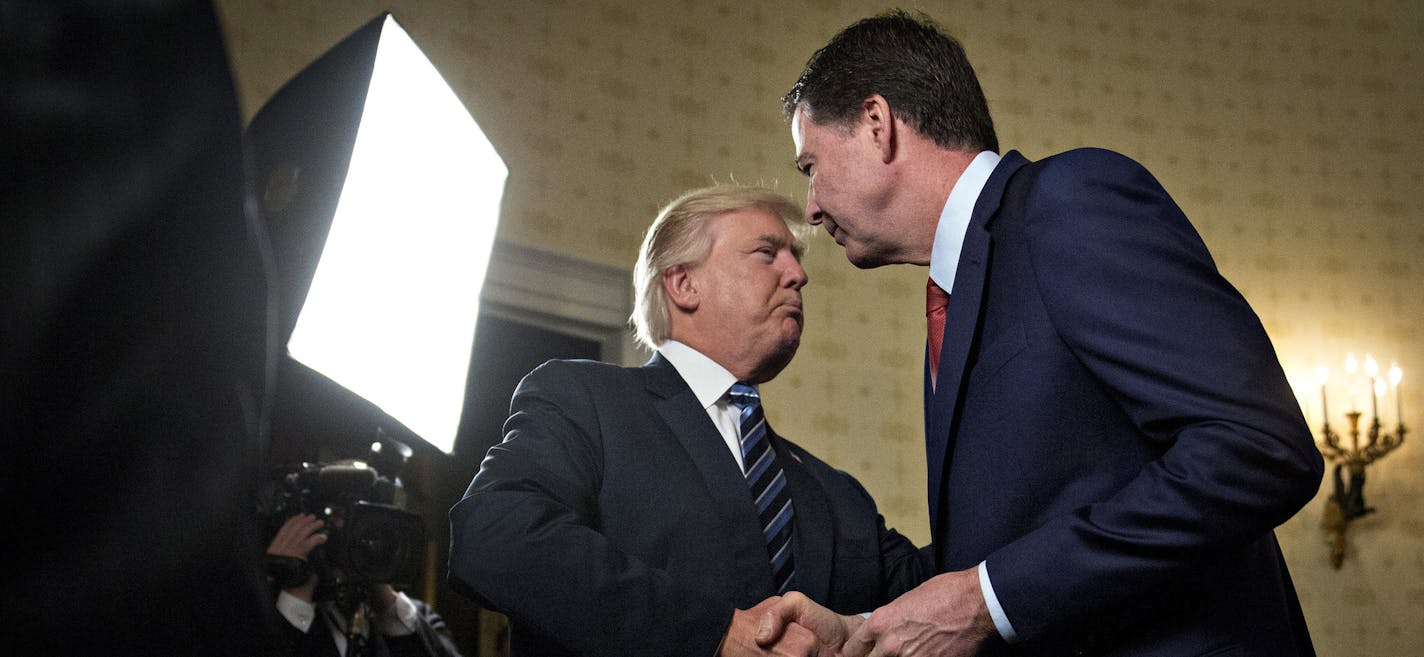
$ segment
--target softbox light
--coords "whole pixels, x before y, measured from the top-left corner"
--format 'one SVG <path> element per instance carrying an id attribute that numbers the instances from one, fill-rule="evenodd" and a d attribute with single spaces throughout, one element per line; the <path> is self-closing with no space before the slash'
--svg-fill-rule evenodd
<path id="1" fill-rule="evenodd" d="M 278 278 L 282 338 L 289 358 L 362 399 L 422 439 L 446 452 L 452 451 L 462 409 L 480 293 L 491 253 L 507 168 L 456 95 L 391 14 L 383 13 L 342 41 L 292 79 L 257 113 L 248 129 L 263 208 L 270 230 Z M 307 395 L 311 413 L 322 414 L 348 403 L 327 395 Z"/>

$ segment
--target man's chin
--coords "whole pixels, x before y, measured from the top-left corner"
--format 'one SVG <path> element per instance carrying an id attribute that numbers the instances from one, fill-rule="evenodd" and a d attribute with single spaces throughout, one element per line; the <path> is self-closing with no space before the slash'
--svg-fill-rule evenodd
<path id="1" fill-rule="evenodd" d="M 767 356 L 765 360 L 761 363 L 756 374 L 757 382 L 764 382 L 775 378 L 792 360 L 799 347 L 799 328 L 796 337 L 783 340 L 775 351 Z"/>
<path id="2" fill-rule="evenodd" d="M 861 269 L 872 269 L 892 263 L 878 254 L 868 253 L 849 246 L 845 250 L 848 261 L 854 266 Z"/>

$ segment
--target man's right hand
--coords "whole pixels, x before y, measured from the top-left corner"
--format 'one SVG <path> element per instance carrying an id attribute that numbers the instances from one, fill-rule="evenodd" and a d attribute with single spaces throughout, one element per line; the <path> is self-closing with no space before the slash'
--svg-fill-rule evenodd
<path id="1" fill-rule="evenodd" d="M 779 645 L 793 635 L 803 632 L 811 633 L 816 644 L 813 654 L 822 657 L 834 657 L 845 642 L 865 620 L 858 616 L 842 616 L 817 604 L 800 592 L 792 592 L 779 599 L 771 598 L 755 607 L 752 611 L 762 610 L 755 636 L 757 644 L 764 647 Z"/>
<path id="2" fill-rule="evenodd" d="M 735 609 L 732 621 L 718 653 L 719 657 L 765 656 L 772 655 L 780 657 L 815 657 L 819 654 L 817 638 L 811 631 L 799 625 L 789 624 L 775 637 L 760 643 L 758 635 L 763 618 L 782 598 L 770 597 L 748 610 Z"/>

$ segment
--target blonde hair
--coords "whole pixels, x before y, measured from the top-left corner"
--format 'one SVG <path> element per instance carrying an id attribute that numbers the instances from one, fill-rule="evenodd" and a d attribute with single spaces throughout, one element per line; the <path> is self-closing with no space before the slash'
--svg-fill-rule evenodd
<path id="1" fill-rule="evenodd" d="M 774 191 L 760 187 L 722 184 L 686 192 L 662 208 L 645 235 L 633 273 L 635 292 L 634 308 L 630 319 L 639 340 L 650 349 L 655 349 L 669 337 L 670 319 L 667 294 L 662 282 L 663 273 L 672 266 L 700 264 L 710 250 L 711 240 L 704 227 L 707 220 L 731 212 L 750 209 L 764 209 L 784 220 L 798 243 L 803 242 L 808 231 L 802 208 L 795 202 Z"/>

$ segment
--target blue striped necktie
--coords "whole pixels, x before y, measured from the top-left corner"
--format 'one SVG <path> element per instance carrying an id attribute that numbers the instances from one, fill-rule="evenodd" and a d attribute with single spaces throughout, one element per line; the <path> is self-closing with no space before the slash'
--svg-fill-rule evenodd
<path id="1" fill-rule="evenodd" d="M 750 493 L 755 502 L 768 551 L 774 582 L 779 595 L 795 589 L 795 569 L 792 544 L 792 529 L 793 507 L 784 472 L 777 462 L 767 436 L 767 428 L 757 390 L 748 384 L 736 382 L 727 393 L 729 402 L 740 409 L 740 441 Z"/>

